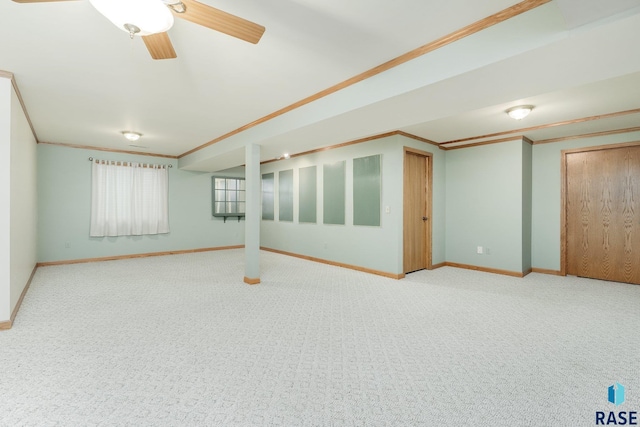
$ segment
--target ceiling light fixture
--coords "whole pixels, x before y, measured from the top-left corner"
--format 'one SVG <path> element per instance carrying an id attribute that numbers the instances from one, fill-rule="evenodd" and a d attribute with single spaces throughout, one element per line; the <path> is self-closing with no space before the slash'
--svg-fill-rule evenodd
<path id="1" fill-rule="evenodd" d="M 130 34 L 131 38 L 135 34 L 142 36 L 165 32 L 172 27 L 174 20 L 172 13 L 165 5 L 162 1 L 154 0 L 90 0 L 91 4 L 117 27 Z"/>
<path id="2" fill-rule="evenodd" d="M 284 153 L 283 156 L 285 159 L 289 159 L 290 158 L 290 154 L 288 153 Z"/>
<path id="3" fill-rule="evenodd" d="M 142 135 L 141 133 L 130 131 L 122 131 L 123 136 L 128 140 L 134 142 L 138 140 L 139 140 Z"/>
<path id="4" fill-rule="evenodd" d="M 518 120 L 520 120 L 526 117 L 531 112 L 534 107 L 531 105 L 523 105 L 519 106 L 513 107 L 505 111 L 512 118 Z"/>

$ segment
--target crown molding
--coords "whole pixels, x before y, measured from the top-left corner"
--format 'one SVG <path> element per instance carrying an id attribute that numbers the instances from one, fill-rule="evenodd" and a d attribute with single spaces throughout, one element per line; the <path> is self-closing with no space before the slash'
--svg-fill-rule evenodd
<path id="1" fill-rule="evenodd" d="M 632 114 L 636 114 L 640 113 L 640 108 L 634 109 L 611 113 L 569 120 L 524 128 L 507 131 L 498 132 L 490 134 L 476 136 L 442 142 L 442 146 L 464 142 L 473 141 L 480 139 L 497 137 L 517 134 L 521 135 L 527 132 L 561 126 L 569 125 L 591 121 L 616 117 Z"/>
<path id="2" fill-rule="evenodd" d="M 30 128 L 36 142 L 38 144 L 39 140 L 34 127 L 23 99 L 16 81 L 14 74 L 8 71 L 0 70 L 0 77 L 6 78 L 10 80 L 12 84 L 14 90 L 18 99 L 22 109 Z"/>
<path id="3" fill-rule="evenodd" d="M 469 25 L 429 43 L 417 48 L 335 85 L 283 108 L 214 139 L 179 155 L 179 159 L 268 121 L 303 106 L 396 67 L 412 60 L 441 48 L 524 13 L 550 2 L 552 0 L 525 0 L 512 6 Z"/>
<path id="4" fill-rule="evenodd" d="M 154 153 L 141 152 L 129 150 L 124 150 L 108 148 L 88 146 L 75 144 L 58 143 L 50 142 L 46 142 L 42 141 L 44 142 L 39 142 L 39 144 L 60 146 L 70 148 L 82 149 L 89 150 L 110 152 L 127 154 L 134 155 L 148 156 L 172 159 L 177 159 L 178 157 L 173 155 L 169 155 Z"/>

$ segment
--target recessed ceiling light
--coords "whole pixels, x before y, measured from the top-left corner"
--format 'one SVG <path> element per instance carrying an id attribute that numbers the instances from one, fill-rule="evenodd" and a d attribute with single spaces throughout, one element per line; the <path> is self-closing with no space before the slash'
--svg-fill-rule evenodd
<path id="1" fill-rule="evenodd" d="M 128 140 L 134 142 L 138 140 L 139 140 L 142 135 L 141 133 L 130 131 L 122 131 L 123 136 Z"/>
<path id="2" fill-rule="evenodd" d="M 518 120 L 520 120 L 526 117 L 531 112 L 534 107 L 535 106 L 529 105 L 523 105 L 519 106 L 513 107 L 505 111 L 512 118 Z"/>

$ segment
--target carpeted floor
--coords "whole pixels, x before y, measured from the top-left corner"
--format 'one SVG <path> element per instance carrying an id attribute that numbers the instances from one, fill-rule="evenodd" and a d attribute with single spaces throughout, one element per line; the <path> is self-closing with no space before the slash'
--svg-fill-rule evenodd
<path id="1" fill-rule="evenodd" d="M 398 281 L 262 251 L 262 284 L 253 287 L 242 283 L 244 254 L 242 250 L 227 251 L 39 268 L 12 329 L 0 333 L 0 426 L 514 426 L 593 426 L 597 411 L 640 411 L 640 286 L 532 273 L 523 279 L 451 268 L 413 273 Z M 607 401 L 607 387 L 617 382 L 626 386 L 626 402 L 617 407 Z"/>

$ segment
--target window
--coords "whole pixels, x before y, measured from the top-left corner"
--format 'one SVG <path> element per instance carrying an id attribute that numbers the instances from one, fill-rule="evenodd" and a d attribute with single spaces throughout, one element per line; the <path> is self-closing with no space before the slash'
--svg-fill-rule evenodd
<path id="1" fill-rule="evenodd" d="M 245 197 L 246 191 L 244 178 L 237 178 L 212 176 L 212 190 L 213 194 L 212 199 L 212 215 L 215 217 L 222 217 L 226 220 L 227 217 L 238 217 L 238 220 L 245 215 L 245 211 L 246 201 Z"/>

